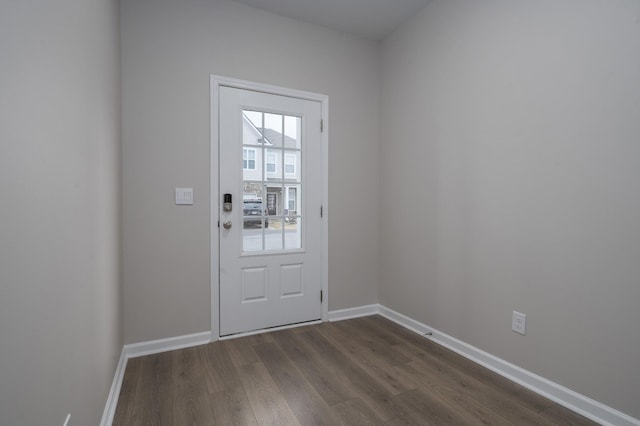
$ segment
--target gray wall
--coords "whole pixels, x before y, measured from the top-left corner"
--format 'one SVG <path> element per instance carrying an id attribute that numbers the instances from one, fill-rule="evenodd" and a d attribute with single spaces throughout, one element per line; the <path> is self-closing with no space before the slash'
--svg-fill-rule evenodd
<path id="1" fill-rule="evenodd" d="M 638 402 L 640 346 L 638 327 L 640 320 L 640 190 L 640 4 L 636 1 L 567 0 L 561 1 L 452 1 L 435 1 L 383 43 L 381 130 L 381 303 L 491 353 L 640 419 Z M 511 310 L 527 313 L 527 336 L 520 336 L 510 331 Z"/>
<path id="2" fill-rule="evenodd" d="M 8 425 L 61 425 L 71 412 L 71 425 L 94 425 L 99 423 L 122 346 L 120 206 L 120 110 L 118 2 L 114 0 L 60 1 L 37 0 L 30 1 L 8 0 L 0 6 L 0 296 L 0 423 Z"/>
<path id="3" fill-rule="evenodd" d="M 125 339 L 128 343 L 211 330 L 210 314 L 209 133 L 210 119 L 209 76 L 216 74 L 327 94 L 330 99 L 330 165 L 329 306 L 332 310 L 377 302 L 378 273 L 379 171 L 377 123 L 379 86 L 379 44 L 275 15 L 232 2 L 211 0 L 127 0 L 122 4 L 123 117 L 124 299 Z M 173 191 L 176 186 L 193 186 L 195 203 L 192 207 L 174 206 Z"/>

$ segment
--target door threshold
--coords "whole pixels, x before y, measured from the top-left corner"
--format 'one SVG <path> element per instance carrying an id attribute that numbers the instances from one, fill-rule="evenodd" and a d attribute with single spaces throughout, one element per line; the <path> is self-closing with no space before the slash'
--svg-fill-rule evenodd
<path id="1" fill-rule="evenodd" d="M 323 321 L 320 319 L 314 320 L 272 327 L 243 332 L 221 336 L 220 335 L 219 340 L 227 340 L 242 337 L 282 330 L 286 329 L 295 328 L 301 327 L 309 325 L 321 324 Z"/>

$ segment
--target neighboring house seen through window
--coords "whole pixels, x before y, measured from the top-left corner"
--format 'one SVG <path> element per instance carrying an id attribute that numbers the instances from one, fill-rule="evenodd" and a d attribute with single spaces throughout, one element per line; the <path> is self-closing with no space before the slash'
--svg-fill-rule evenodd
<path id="1" fill-rule="evenodd" d="M 288 174 L 295 174 L 296 172 L 296 156 L 294 155 L 285 155 L 285 173 Z"/>
<path id="2" fill-rule="evenodd" d="M 248 170 L 255 170 L 256 168 L 256 150 L 254 149 L 243 149 L 243 169 Z"/>
<path id="3" fill-rule="evenodd" d="M 288 210 L 291 211 L 296 211 L 296 188 L 288 188 Z"/>
<path id="4" fill-rule="evenodd" d="M 275 173 L 277 169 L 276 168 L 276 160 L 277 156 L 275 153 L 267 152 L 266 172 L 271 173 Z"/>

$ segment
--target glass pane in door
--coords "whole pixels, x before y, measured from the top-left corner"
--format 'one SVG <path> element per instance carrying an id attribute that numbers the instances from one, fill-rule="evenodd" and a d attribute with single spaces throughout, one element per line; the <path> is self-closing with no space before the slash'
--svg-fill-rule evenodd
<path id="1" fill-rule="evenodd" d="M 302 214 L 301 203 L 304 184 L 302 177 L 302 121 L 301 117 L 250 110 L 242 110 L 243 132 L 242 151 L 243 183 L 243 251 L 247 253 L 270 251 L 297 250 L 302 249 Z"/>

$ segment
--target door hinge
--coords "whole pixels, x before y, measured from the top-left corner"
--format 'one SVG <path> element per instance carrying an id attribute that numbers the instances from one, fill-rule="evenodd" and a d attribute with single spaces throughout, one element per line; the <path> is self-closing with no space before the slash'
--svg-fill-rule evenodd
<path id="1" fill-rule="evenodd" d="M 323 131 L 323 119 L 321 119 L 320 125 L 320 129 L 322 133 Z"/>
<path id="2" fill-rule="evenodd" d="M 217 225 L 219 229 L 220 226 L 220 221 L 218 219 Z"/>
<path id="3" fill-rule="evenodd" d="M 320 301 L 322 304 L 323 300 L 323 290 L 321 290 L 320 293 Z"/>
<path id="4" fill-rule="evenodd" d="M 321 204 L 320 213 L 322 219 L 323 217 L 323 207 Z"/>

